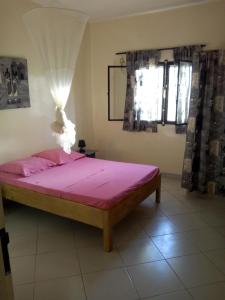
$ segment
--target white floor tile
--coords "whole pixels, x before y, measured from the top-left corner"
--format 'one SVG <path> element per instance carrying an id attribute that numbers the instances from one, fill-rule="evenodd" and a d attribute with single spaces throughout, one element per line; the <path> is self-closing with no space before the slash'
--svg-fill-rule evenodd
<path id="1" fill-rule="evenodd" d="M 34 298 L 34 284 L 25 284 L 23 285 L 15 285 L 14 288 L 14 300 L 33 300 Z"/>
<path id="2" fill-rule="evenodd" d="M 164 259 L 163 258 L 159 251 L 154 245 L 150 239 L 138 239 L 140 240 L 133 241 L 129 241 L 121 242 L 117 247 L 118 250 L 123 260 L 127 266 L 142 263 L 155 261 Z"/>
<path id="3" fill-rule="evenodd" d="M 14 203 L 9 203 L 6 208 L 6 226 L 10 236 L 10 243 L 9 247 L 16 300 L 130 300 L 135 299 L 154 300 L 190 300 L 190 294 L 193 300 L 225 300 L 225 202 L 223 197 L 208 197 L 197 192 L 189 193 L 180 188 L 180 181 L 175 178 L 162 177 L 162 201 L 158 206 L 153 195 L 140 204 L 131 214 L 114 228 L 114 251 L 108 254 L 103 251 L 102 231 L 96 228 L 21 205 Z M 80 267 L 83 271 L 85 290 L 83 285 Z M 184 286 L 190 288 L 184 291 Z"/>
<path id="4" fill-rule="evenodd" d="M 225 282 L 221 283 L 217 283 L 213 285 L 203 286 L 191 289 L 190 288 L 190 292 L 194 300 L 224 300 L 225 298 Z"/>
<path id="5" fill-rule="evenodd" d="M 122 269 L 115 269 L 117 270 L 106 271 L 93 273 L 84 275 L 84 282 L 85 288 L 87 295 L 87 300 L 135 300 L 139 298 L 135 290 L 128 274 L 126 270 Z"/>
<path id="6" fill-rule="evenodd" d="M 175 198 L 175 197 L 167 192 L 162 192 L 161 195 L 162 202 L 159 205 L 160 210 L 166 215 L 168 216 L 171 215 L 181 214 L 194 212 L 195 210 L 194 208 L 190 206 L 185 203 L 183 203 Z"/>
<path id="7" fill-rule="evenodd" d="M 176 235 L 172 234 L 168 235 L 165 235 L 152 238 L 154 243 L 163 255 L 166 258 L 170 258 L 195 253 L 199 253 L 200 251 L 196 246 L 191 240 L 188 240 L 176 238 Z"/>
<path id="8" fill-rule="evenodd" d="M 71 276 L 78 275 L 80 274 L 80 270 L 78 260 L 75 251 L 69 251 L 71 252 L 65 251 L 67 252 L 53 252 L 41 254 L 38 255 L 36 259 L 35 281 L 39 281 L 57 278 L 63 277 L 67 277 Z"/>
<path id="9" fill-rule="evenodd" d="M 17 285 L 17 284 L 21 284 L 30 283 L 34 282 L 35 262 L 35 256 L 23 256 L 25 257 L 20 257 L 12 258 L 11 261 L 11 265 L 12 273 L 13 283 Z"/>
<path id="10" fill-rule="evenodd" d="M 40 215 L 38 227 L 38 231 L 42 233 L 49 232 L 60 232 L 60 233 L 72 231 L 73 229 L 73 222 L 69 219 L 64 218 L 56 215 L 44 212 Z"/>
<path id="11" fill-rule="evenodd" d="M 225 236 L 225 226 L 216 226 L 215 228 L 214 226 L 215 231 L 216 231 L 224 236 Z"/>
<path id="12" fill-rule="evenodd" d="M 178 291 L 180 292 L 176 292 L 162 295 L 153 297 L 146 299 L 146 298 L 143 300 L 191 300 L 192 298 L 188 292 L 184 291 Z"/>
<path id="13" fill-rule="evenodd" d="M 219 269 L 224 273 L 225 273 L 225 248 L 223 249 L 215 250 L 207 252 L 204 252 L 204 253 L 218 268 Z"/>
<path id="14" fill-rule="evenodd" d="M 157 204 L 154 197 L 148 197 L 146 200 L 141 203 L 140 204 L 131 214 L 131 216 L 139 217 L 145 217 L 152 218 L 162 216 L 160 217 L 164 216 L 164 213 L 161 211 L 160 206 L 162 205 Z"/>
<path id="15" fill-rule="evenodd" d="M 140 297 L 144 298 L 171 292 L 183 289 L 183 285 L 172 270 L 165 261 L 158 261 L 156 262 L 148 263 L 130 267 L 128 269 L 129 274 L 130 274 L 136 288 Z"/>
<path id="16" fill-rule="evenodd" d="M 91 247 L 92 248 L 82 248 L 78 249 L 78 255 L 80 262 L 81 269 L 82 273 L 87 273 L 104 270 L 112 269 L 122 267 L 124 264 L 120 256 L 116 250 L 113 251 L 108 253 L 109 252 L 104 252 L 103 249 L 99 248 L 100 247 L 95 248 Z"/>
<path id="17" fill-rule="evenodd" d="M 10 257 L 16 257 L 21 256 L 32 255 L 36 254 L 37 250 L 37 237 L 36 235 L 32 236 L 22 236 L 14 237 L 14 238 L 10 240 L 9 247 L 9 251 Z"/>
<path id="18" fill-rule="evenodd" d="M 81 277 L 79 276 L 74 276 L 76 277 L 65 278 L 52 280 L 41 282 L 35 284 L 35 295 L 34 300 L 85 300 L 85 296 L 84 289 Z"/>
<path id="19" fill-rule="evenodd" d="M 190 231 L 181 233 L 182 234 L 176 234 L 176 238 L 177 237 L 193 242 L 195 246 L 199 248 L 202 251 L 212 250 L 216 249 L 225 248 L 225 239 L 217 232 L 213 229 L 209 228 L 202 228 L 204 229 Z"/>
<path id="20" fill-rule="evenodd" d="M 190 213 L 192 214 L 188 214 L 174 215 L 169 217 L 172 222 L 177 229 L 176 233 L 177 232 L 179 232 L 197 229 L 206 228 L 209 226 L 202 220 L 199 217 L 198 213 Z"/>
<path id="21" fill-rule="evenodd" d="M 27 237 L 32 237 L 37 236 L 38 225 L 36 221 L 34 221 L 30 220 L 25 217 L 21 218 L 20 216 L 20 218 L 16 218 L 11 222 L 6 222 L 6 228 L 9 233 L 10 239 L 11 240 L 17 237 L 22 237 L 20 236 Z"/>
<path id="22" fill-rule="evenodd" d="M 206 212 L 199 213 L 199 215 L 208 225 L 213 226 L 225 226 L 225 210 L 223 209 L 216 209 L 212 210 L 212 208 L 210 211 L 206 211 Z"/>
<path id="23" fill-rule="evenodd" d="M 185 285 L 187 287 L 194 287 L 200 285 L 208 284 L 216 282 L 225 280 L 225 276 L 217 269 L 215 265 L 210 262 L 204 255 L 200 254 L 191 255 L 169 259 L 168 260 L 169 263 Z"/>
<path id="24" fill-rule="evenodd" d="M 148 236 L 147 234 L 141 226 L 135 222 L 132 222 L 132 220 L 130 218 L 128 222 L 126 219 L 124 221 L 118 224 L 115 228 L 113 237 L 116 244 L 118 244 L 124 241 L 134 241 L 139 239 L 148 238 Z"/>
<path id="25" fill-rule="evenodd" d="M 38 236 L 37 251 L 39 253 L 49 252 L 60 251 L 72 250 L 75 249 L 75 238 L 73 233 L 71 232 L 61 232 L 57 231 L 55 232 L 39 232 Z"/>
<path id="26" fill-rule="evenodd" d="M 94 247 L 98 247 L 102 249 L 103 245 L 102 235 L 102 231 L 92 226 L 90 226 L 83 224 L 78 224 L 80 225 L 76 226 L 75 236 L 76 246 L 77 248 Z"/>
<path id="27" fill-rule="evenodd" d="M 149 219 L 145 218 L 145 219 L 140 220 L 140 222 L 142 225 L 144 230 L 150 237 L 153 236 L 163 235 L 173 233 L 178 231 L 178 228 L 166 217 L 157 217 L 159 218 Z"/>

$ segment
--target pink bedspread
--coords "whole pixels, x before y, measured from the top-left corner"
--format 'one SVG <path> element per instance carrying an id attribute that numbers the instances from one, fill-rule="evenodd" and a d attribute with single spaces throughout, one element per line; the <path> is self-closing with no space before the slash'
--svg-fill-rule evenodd
<path id="1" fill-rule="evenodd" d="M 76 161 L 60 166 L 54 167 L 29 177 L 22 177 L 15 175 L 0 172 L 0 182 L 8 183 L 16 186 L 21 187 L 42 193 L 66 199 L 83 204 L 104 209 L 108 209 L 113 207 L 127 195 L 142 185 L 154 178 L 159 172 L 158 166 L 147 165 L 109 161 L 90 158 L 85 157 Z"/>

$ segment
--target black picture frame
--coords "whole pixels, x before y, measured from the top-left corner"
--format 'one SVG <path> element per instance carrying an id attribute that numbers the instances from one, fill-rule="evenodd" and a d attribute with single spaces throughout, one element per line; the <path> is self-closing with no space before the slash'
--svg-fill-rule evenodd
<path id="1" fill-rule="evenodd" d="M 28 72 L 27 61 L 25 58 L 5 57 L 0 57 L 0 110 L 12 109 L 21 108 L 26 108 L 31 106 L 30 103 L 29 87 L 28 76 Z"/>

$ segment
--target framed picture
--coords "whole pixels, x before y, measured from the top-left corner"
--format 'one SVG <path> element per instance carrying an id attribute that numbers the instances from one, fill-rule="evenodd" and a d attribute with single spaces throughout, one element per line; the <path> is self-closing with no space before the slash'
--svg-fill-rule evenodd
<path id="1" fill-rule="evenodd" d="M 30 107 L 30 101 L 28 79 L 27 60 L 22 58 L 16 58 L 0 57 L 0 110 L 9 109 Z"/>

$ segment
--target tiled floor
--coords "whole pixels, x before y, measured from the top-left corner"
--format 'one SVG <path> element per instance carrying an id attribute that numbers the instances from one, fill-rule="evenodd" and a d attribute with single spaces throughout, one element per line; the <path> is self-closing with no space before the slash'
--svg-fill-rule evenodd
<path id="1" fill-rule="evenodd" d="M 10 252 L 13 278 L 16 300 L 138 300 L 142 299 L 151 300 L 225 300 L 225 198 L 214 198 L 204 197 L 195 193 L 188 194 L 179 187 L 179 180 L 169 177 L 164 177 L 162 184 L 162 203 L 156 206 L 153 196 L 147 199 L 129 216 L 114 229 L 114 251 L 110 253 L 103 252 L 102 246 L 101 231 L 92 227 L 15 204 L 11 204 L 6 207 L 6 221 L 11 240 L 10 247 Z"/>

